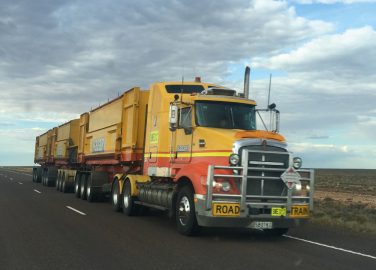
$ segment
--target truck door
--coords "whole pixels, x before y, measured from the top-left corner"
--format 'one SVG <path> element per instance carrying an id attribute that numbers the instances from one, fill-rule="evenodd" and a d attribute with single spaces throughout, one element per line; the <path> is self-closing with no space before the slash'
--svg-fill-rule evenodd
<path id="1" fill-rule="evenodd" d="M 188 107 L 183 107 L 179 109 L 179 123 L 178 127 L 174 133 L 173 131 L 172 154 L 171 152 L 172 159 L 172 163 L 188 163 L 191 161 L 192 153 L 192 107 L 190 106 Z"/>

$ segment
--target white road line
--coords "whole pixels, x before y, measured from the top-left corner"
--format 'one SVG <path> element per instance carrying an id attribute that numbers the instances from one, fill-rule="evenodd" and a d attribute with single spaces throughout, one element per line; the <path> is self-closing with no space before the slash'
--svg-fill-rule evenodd
<path id="1" fill-rule="evenodd" d="M 367 254 L 362 253 L 337 247 L 320 243 L 304 239 L 287 235 L 283 235 L 284 237 L 300 241 L 316 245 L 337 250 L 344 252 L 369 258 L 376 260 L 376 256 L 374 256 Z"/>
<path id="2" fill-rule="evenodd" d="M 86 215 L 86 213 L 84 213 L 72 207 L 68 206 L 66 206 L 67 208 L 78 213 L 82 215 Z"/>
<path id="3" fill-rule="evenodd" d="M 34 189 L 35 192 L 40 194 L 43 193 L 39 191 L 35 189 Z"/>
<path id="4" fill-rule="evenodd" d="M 22 182 L 18 182 L 18 184 L 22 185 L 23 183 Z"/>

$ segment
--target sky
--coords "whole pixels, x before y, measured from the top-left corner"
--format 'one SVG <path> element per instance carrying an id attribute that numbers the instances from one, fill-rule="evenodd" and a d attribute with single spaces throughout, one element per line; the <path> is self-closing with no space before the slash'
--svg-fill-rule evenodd
<path id="1" fill-rule="evenodd" d="M 120 93 L 135 86 L 145 88 L 155 81 L 180 81 L 183 75 L 186 81 L 198 76 L 204 81 L 224 85 L 241 91 L 245 65 L 251 66 L 250 98 L 257 100 L 259 108 L 266 108 L 270 74 L 272 74 L 271 98 L 281 113 L 281 133 L 286 137 L 290 151 L 303 158 L 303 166 L 314 168 L 365 168 L 376 169 L 376 13 L 376 0 L 221 0 L 135 0 L 123 1 L 33 0 L 1 0 L 0 5 L 0 165 L 33 165 L 34 140 L 36 136 L 114 98 Z"/>

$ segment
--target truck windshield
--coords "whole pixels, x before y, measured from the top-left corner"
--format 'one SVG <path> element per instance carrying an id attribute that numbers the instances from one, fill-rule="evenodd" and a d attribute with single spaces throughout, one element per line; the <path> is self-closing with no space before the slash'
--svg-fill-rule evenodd
<path id="1" fill-rule="evenodd" d="M 198 101 L 195 103 L 196 117 L 196 123 L 198 126 L 231 129 L 256 130 L 255 106 L 253 105 L 237 103 L 229 102 L 207 101 Z"/>

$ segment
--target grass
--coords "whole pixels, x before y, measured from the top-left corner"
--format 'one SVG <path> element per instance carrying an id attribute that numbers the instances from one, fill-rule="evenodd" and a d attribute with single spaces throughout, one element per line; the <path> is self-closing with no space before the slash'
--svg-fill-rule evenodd
<path id="1" fill-rule="evenodd" d="M 311 220 L 312 223 L 327 225 L 357 232 L 362 232 L 376 235 L 376 208 L 370 206 L 365 203 L 359 202 L 342 202 L 328 197 L 321 200 L 315 200 L 315 210 Z M 376 170 L 337 169 L 316 169 L 315 188 L 318 190 L 327 191 L 376 196 Z"/>
<path id="2" fill-rule="evenodd" d="M 325 225 L 334 226 L 340 228 L 357 232 L 369 233 L 375 235 L 376 235 L 376 209 L 367 207 L 367 205 L 362 203 L 342 203 L 337 201 L 330 198 L 326 198 L 319 201 L 315 201 L 315 210 L 310 223 L 315 223 Z"/>
<path id="3" fill-rule="evenodd" d="M 32 174 L 32 168 L 34 167 L 30 166 L 2 166 L 2 168 L 13 171 L 25 173 L 30 174 Z"/>

